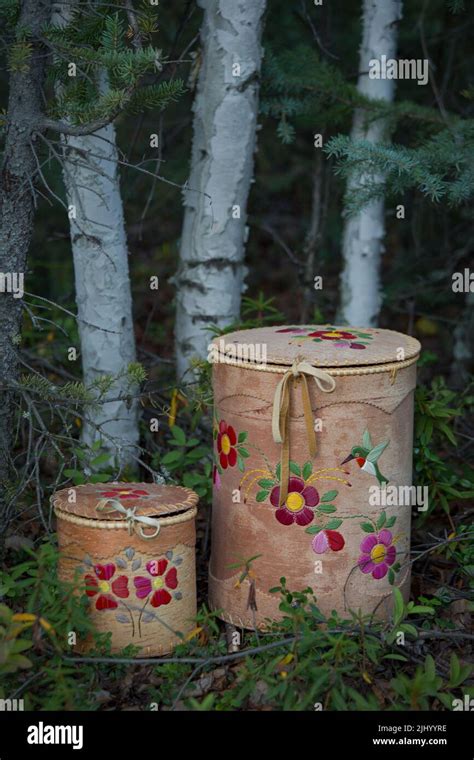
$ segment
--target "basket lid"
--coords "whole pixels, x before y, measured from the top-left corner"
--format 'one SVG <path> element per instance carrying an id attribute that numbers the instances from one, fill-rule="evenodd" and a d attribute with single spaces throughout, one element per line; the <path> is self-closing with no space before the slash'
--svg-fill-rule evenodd
<path id="1" fill-rule="evenodd" d="M 136 515 L 151 517 L 166 517 L 187 511 L 193 508 L 198 503 L 198 495 L 190 489 L 182 486 L 141 483 L 109 482 L 110 483 L 87 484 L 75 486 L 57 491 L 52 498 L 52 505 L 58 513 L 63 512 L 93 520 L 108 520 L 115 521 L 126 520 L 126 513 L 119 510 L 113 510 L 113 500 L 117 501 L 126 509 L 135 509 Z M 97 505 L 101 503 L 108 507 L 103 510 L 97 510 Z"/>
<path id="2" fill-rule="evenodd" d="M 419 341 L 410 336 L 390 330 L 375 328 L 359 328 L 327 324 L 321 325 L 269 326 L 232 332 L 215 338 L 212 342 L 214 348 L 210 357 L 213 362 L 224 361 L 228 363 L 259 365 L 269 364 L 291 366 L 297 357 L 303 358 L 312 365 L 322 367 L 357 367 L 395 363 L 417 358 L 421 349 Z"/>

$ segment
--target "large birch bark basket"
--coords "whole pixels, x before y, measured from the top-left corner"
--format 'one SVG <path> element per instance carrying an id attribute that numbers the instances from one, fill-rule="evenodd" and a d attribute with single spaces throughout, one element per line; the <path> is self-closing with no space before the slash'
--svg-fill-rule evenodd
<path id="1" fill-rule="evenodd" d="M 111 632 L 112 653 L 118 652 L 131 643 L 140 648 L 140 656 L 159 656 L 170 652 L 181 639 L 178 634 L 186 634 L 193 628 L 196 611 L 195 540 L 195 520 L 198 496 L 188 488 L 144 483 L 87 484 L 56 492 L 52 500 L 56 517 L 60 553 L 59 578 L 74 583 L 79 593 L 86 593 L 90 602 L 90 614 L 98 632 Z M 77 642 L 76 649 L 83 652 L 91 648 L 92 640 Z"/>
<path id="2" fill-rule="evenodd" d="M 408 488 L 412 480 L 413 401 L 420 344 L 415 339 L 391 330 L 325 326 L 268 327 L 230 333 L 213 341 L 211 355 L 215 404 L 214 423 L 214 474 L 210 584 L 210 603 L 224 621 L 248 628 L 266 627 L 269 621 L 281 618 L 279 594 L 269 593 L 285 577 L 288 590 L 313 589 L 320 609 L 327 616 L 333 610 L 345 617 L 352 611 L 384 618 L 391 612 L 392 589 L 396 585 L 408 597 L 410 580 L 409 558 L 411 509 Z"/>

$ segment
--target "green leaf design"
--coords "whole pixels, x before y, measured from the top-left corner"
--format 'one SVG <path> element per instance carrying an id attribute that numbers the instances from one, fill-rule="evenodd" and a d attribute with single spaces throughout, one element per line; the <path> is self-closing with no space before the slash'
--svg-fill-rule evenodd
<path id="1" fill-rule="evenodd" d="M 392 585 L 393 585 L 395 581 L 395 575 L 394 571 L 390 568 L 388 572 L 388 580 L 391 586 Z"/>
<path id="2" fill-rule="evenodd" d="M 256 501 L 258 502 L 262 502 L 268 497 L 269 493 L 269 491 L 267 490 L 262 490 L 256 493 Z"/>
<path id="3" fill-rule="evenodd" d="M 376 524 L 376 528 L 377 530 L 381 530 L 385 524 L 386 520 L 386 515 L 385 511 L 382 511 L 378 519 Z"/>
<path id="4" fill-rule="evenodd" d="M 365 448 L 369 450 L 372 449 L 373 444 L 372 443 L 372 438 L 371 440 L 370 432 L 366 429 L 363 434 L 362 443 Z"/>
<path id="5" fill-rule="evenodd" d="M 373 533 L 376 531 L 375 530 L 372 524 L 367 522 L 365 523 L 361 523 L 361 529 L 367 533 Z"/>
<path id="6" fill-rule="evenodd" d="M 281 479 L 281 463 L 279 462 L 276 466 L 276 475 L 277 481 L 280 481 Z"/>
<path id="7" fill-rule="evenodd" d="M 270 489 L 274 487 L 276 483 L 272 480 L 263 478 L 265 479 L 258 480 L 258 484 L 261 488 L 266 489 Z"/>
<path id="8" fill-rule="evenodd" d="M 318 526 L 314 525 L 305 529 L 305 532 L 311 535 L 312 535 L 316 534 L 322 530 L 323 530 L 323 526 Z"/>
<path id="9" fill-rule="evenodd" d="M 244 431 L 240 431 L 238 435 L 238 443 L 243 443 L 247 440 L 248 436 L 248 432 Z"/>
<path id="10" fill-rule="evenodd" d="M 290 460 L 289 465 L 290 472 L 299 477 L 301 477 L 301 468 L 295 462 L 291 461 Z"/>
<path id="11" fill-rule="evenodd" d="M 244 448 L 241 446 L 239 446 L 238 451 L 241 456 L 245 458 L 248 458 L 250 455 L 248 451 Z"/>
<path id="12" fill-rule="evenodd" d="M 245 464 L 244 461 L 240 455 L 238 455 L 237 459 L 238 465 L 238 469 L 242 472 L 244 472 L 245 468 Z"/>
<path id="13" fill-rule="evenodd" d="M 326 524 L 325 529 L 330 530 L 335 530 L 340 527 L 342 523 L 342 519 L 334 518 L 333 518 Z"/>
<path id="14" fill-rule="evenodd" d="M 397 516 L 393 516 L 389 518 L 388 518 L 385 524 L 386 529 L 387 528 L 392 528 L 395 523 L 397 518 L 395 517 Z"/>
<path id="15" fill-rule="evenodd" d="M 326 492 L 321 498 L 321 502 L 329 502 L 336 498 L 338 494 L 338 490 L 333 490 Z"/>
<path id="16" fill-rule="evenodd" d="M 312 472 L 312 463 L 309 461 L 304 464 L 302 471 L 303 478 L 305 481 L 311 476 Z"/>
<path id="17" fill-rule="evenodd" d="M 331 504 L 327 504 L 329 505 L 321 505 L 318 507 L 318 511 L 327 514 L 336 512 L 336 506 Z"/>

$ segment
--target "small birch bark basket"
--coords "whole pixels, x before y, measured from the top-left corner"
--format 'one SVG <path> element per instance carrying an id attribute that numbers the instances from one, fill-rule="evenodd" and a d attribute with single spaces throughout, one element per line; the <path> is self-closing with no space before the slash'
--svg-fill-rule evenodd
<path id="1" fill-rule="evenodd" d="M 187 634 L 193 627 L 196 608 L 195 544 L 195 521 L 198 495 L 185 487 L 135 483 L 114 483 L 88 484 L 58 491 L 52 498 L 56 518 L 60 553 L 59 576 L 62 580 L 77 583 L 79 592 L 86 592 L 90 601 L 90 614 L 98 631 L 112 633 L 112 652 L 116 653 L 130 644 L 140 647 L 140 656 L 159 656 L 171 652 L 180 639 L 177 633 Z M 91 647 L 92 641 L 77 642 L 76 651 L 85 652 Z"/>
<path id="2" fill-rule="evenodd" d="M 351 610 L 384 618 L 390 614 L 393 586 L 399 587 L 407 599 L 410 581 L 410 536 L 413 424 L 413 401 L 420 344 L 411 337 L 390 330 L 323 326 L 268 327 L 234 332 L 213 340 L 211 355 L 215 404 L 214 417 L 214 467 L 212 549 L 209 572 L 211 606 L 225 621 L 248 628 L 265 628 L 269 621 L 280 618 L 280 594 L 268 593 L 284 576 L 289 591 L 313 588 L 320 610 L 327 616 L 334 610 L 346 617 Z"/>

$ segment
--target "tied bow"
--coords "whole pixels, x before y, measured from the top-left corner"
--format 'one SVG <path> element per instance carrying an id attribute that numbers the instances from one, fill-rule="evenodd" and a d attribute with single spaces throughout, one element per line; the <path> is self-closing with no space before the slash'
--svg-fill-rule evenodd
<path id="1" fill-rule="evenodd" d="M 117 511 L 124 515 L 127 523 L 130 537 L 135 530 L 141 537 L 148 540 L 154 538 L 158 535 L 161 526 L 159 520 L 155 518 L 145 516 L 137 515 L 136 512 L 137 507 L 129 508 L 124 507 L 122 503 L 116 499 L 110 498 L 104 498 L 97 503 L 96 508 L 97 512 L 109 513 Z M 137 530 L 137 523 L 141 523 L 148 526 L 154 526 L 155 530 L 153 534 L 148 534 L 143 531 L 142 525 L 139 525 Z"/>
<path id="2" fill-rule="evenodd" d="M 290 398 L 290 385 L 292 381 L 296 384 L 300 384 L 309 451 L 312 459 L 316 454 L 316 442 L 307 376 L 313 377 L 318 389 L 326 393 L 334 391 L 336 384 L 334 379 L 331 375 L 301 358 L 297 357 L 294 361 L 292 367 L 286 372 L 276 388 L 274 398 L 272 420 L 272 433 L 274 441 L 281 444 L 280 485 L 279 506 L 283 506 L 288 494 L 290 442 L 289 436 Z"/>

